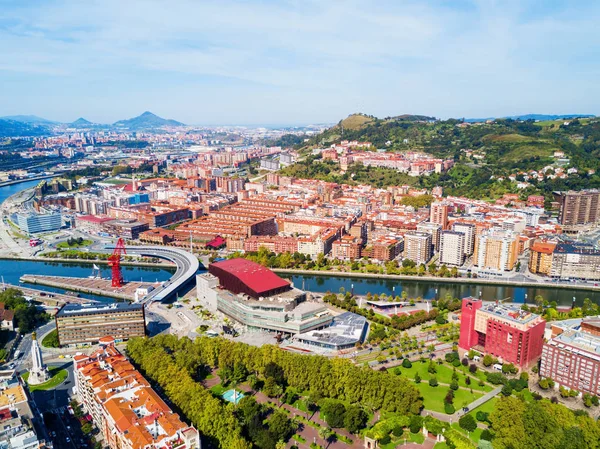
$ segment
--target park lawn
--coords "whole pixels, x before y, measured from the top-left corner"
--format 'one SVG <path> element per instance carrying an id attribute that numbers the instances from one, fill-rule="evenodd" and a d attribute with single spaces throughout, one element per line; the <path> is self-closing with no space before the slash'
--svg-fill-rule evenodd
<path id="1" fill-rule="evenodd" d="M 493 390 L 493 389 L 490 385 L 486 384 L 482 386 L 479 385 L 478 379 L 471 377 L 471 381 L 470 385 L 467 385 L 465 381 L 465 376 L 461 374 L 459 374 L 459 383 L 458 381 L 459 386 L 467 389 L 471 389 L 479 391 L 488 392 Z"/>
<path id="2" fill-rule="evenodd" d="M 480 369 L 479 368 L 475 374 L 471 374 L 468 366 L 466 367 L 461 364 L 458 368 L 457 366 L 457 371 L 464 373 L 462 374 L 467 374 L 473 378 L 487 382 L 487 376 L 486 376 L 484 371 Z"/>
<path id="3" fill-rule="evenodd" d="M 80 243 L 76 243 L 69 245 L 68 241 L 61 242 L 57 244 L 57 248 L 76 248 L 85 247 L 90 245 L 94 242 L 91 240 L 85 239 Z"/>
<path id="4" fill-rule="evenodd" d="M 229 388 L 222 385 L 223 384 L 219 384 L 214 386 L 209 390 L 213 393 L 213 394 L 219 397 L 221 397 L 225 391 L 227 391 Z"/>
<path id="5" fill-rule="evenodd" d="M 301 399 L 296 400 L 291 406 L 305 413 L 307 412 L 306 404 L 304 399 L 303 398 L 299 398 Z"/>
<path id="6" fill-rule="evenodd" d="M 443 383 L 450 384 L 452 380 L 452 376 L 453 370 L 449 366 L 444 364 L 440 365 L 434 362 L 437 373 L 432 375 L 428 372 L 429 362 L 428 360 L 424 363 L 418 361 L 413 363 L 411 368 L 405 368 L 400 365 L 401 375 L 414 380 L 417 371 L 422 380 L 427 381 L 432 377 L 436 377 L 439 383 Z M 393 373 L 394 367 L 389 370 Z"/>
<path id="7" fill-rule="evenodd" d="M 61 384 L 67 379 L 68 375 L 67 370 L 58 368 L 52 368 L 49 370 L 52 377 L 47 382 L 37 385 L 28 385 L 29 390 L 33 392 L 37 390 L 47 390 L 52 389 Z M 27 372 L 22 375 L 23 381 L 27 382 L 29 376 L 29 372 Z"/>
<path id="8" fill-rule="evenodd" d="M 450 449 L 450 447 L 445 443 L 447 442 L 440 442 L 435 444 L 434 449 Z"/>
<path id="9" fill-rule="evenodd" d="M 476 418 L 476 414 L 479 410 L 480 411 L 490 414 L 494 411 L 496 402 L 498 401 L 498 397 L 494 397 L 488 401 L 478 407 L 474 409 L 469 411 L 469 415 L 470 414 L 475 418 Z"/>
<path id="10" fill-rule="evenodd" d="M 444 399 L 448 391 L 448 387 L 442 386 L 432 387 L 426 382 L 422 382 L 416 385 L 422 395 L 425 409 L 442 413 L 444 413 Z M 482 396 L 482 394 L 475 392 L 471 394 L 469 390 L 457 389 L 454 394 L 454 405 L 455 409 L 458 409 L 469 404 L 478 398 Z"/>
<path id="11" fill-rule="evenodd" d="M 379 445 L 380 449 L 393 449 L 398 446 L 403 445 L 405 440 L 408 443 L 413 442 L 411 443 L 422 444 L 425 439 L 421 431 L 415 434 L 411 433 L 408 429 L 406 429 L 401 437 L 395 437 L 391 435 L 392 439 L 388 444 Z"/>

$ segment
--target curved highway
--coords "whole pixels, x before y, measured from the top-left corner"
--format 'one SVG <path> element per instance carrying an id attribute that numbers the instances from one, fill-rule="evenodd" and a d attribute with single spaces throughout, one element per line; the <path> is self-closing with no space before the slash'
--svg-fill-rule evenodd
<path id="1" fill-rule="evenodd" d="M 161 258 L 168 260 L 176 264 L 177 270 L 171 278 L 160 286 L 156 288 L 140 301 L 143 303 L 149 303 L 155 301 L 161 301 L 174 294 L 182 287 L 195 277 L 200 265 L 196 256 L 189 252 L 179 248 L 156 246 L 127 246 L 126 249 L 127 254 L 138 255 Z M 105 249 L 114 249 L 114 245 L 109 245 Z"/>

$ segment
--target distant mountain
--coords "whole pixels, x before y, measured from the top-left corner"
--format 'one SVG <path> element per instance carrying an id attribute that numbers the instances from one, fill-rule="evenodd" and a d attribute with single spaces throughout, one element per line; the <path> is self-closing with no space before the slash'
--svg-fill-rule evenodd
<path id="1" fill-rule="evenodd" d="M 5 120 L 10 120 L 28 124 L 41 125 L 51 125 L 58 124 L 58 122 L 53 121 L 33 115 L 15 115 L 11 116 L 0 117 L 0 119 Z"/>
<path id="2" fill-rule="evenodd" d="M 118 121 L 113 124 L 113 126 L 132 130 L 139 129 L 145 129 L 160 128 L 169 126 L 170 127 L 185 126 L 184 124 L 175 120 L 162 118 L 150 112 L 147 111 L 139 116 L 130 119 Z"/>
<path id="3" fill-rule="evenodd" d="M 32 124 L 14 120 L 10 120 L 0 119 L 0 137 L 24 137 L 35 136 L 50 135 L 50 130 L 46 126 L 37 124 Z"/>
<path id="4" fill-rule="evenodd" d="M 74 127 L 89 127 L 95 125 L 95 124 L 89 121 L 84 118 L 81 117 L 69 124 L 69 126 Z"/>
<path id="5" fill-rule="evenodd" d="M 465 119 L 464 122 L 481 122 L 489 120 L 501 119 L 526 120 L 530 120 L 549 121 L 562 119 L 585 118 L 592 118 L 596 116 L 592 114 L 568 114 L 558 115 L 536 114 L 525 114 L 523 115 L 519 115 L 503 117 L 474 118 Z"/>

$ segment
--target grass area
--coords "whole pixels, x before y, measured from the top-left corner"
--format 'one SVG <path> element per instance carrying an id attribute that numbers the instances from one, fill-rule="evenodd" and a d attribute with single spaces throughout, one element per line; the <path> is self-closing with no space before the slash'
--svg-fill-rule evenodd
<path id="1" fill-rule="evenodd" d="M 222 385 L 223 384 L 220 384 L 213 386 L 210 390 L 213 394 L 221 398 L 222 394 L 230 388 Z"/>
<path id="2" fill-rule="evenodd" d="M 517 143 L 536 141 L 539 139 L 535 137 L 530 137 L 518 134 L 503 134 L 499 135 L 495 134 L 491 134 L 483 137 L 482 140 L 485 141 L 494 142 Z"/>
<path id="3" fill-rule="evenodd" d="M 434 449 L 450 449 L 446 442 L 435 443 Z"/>
<path id="4" fill-rule="evenodd" d="M 518 145 L 503 155 L 498 160 L 499 163 L 506 162 L 517 162 L 522 160 L 522 159 L 534 157 L 547 158 L 553 155 L 554 150 L 555 151 L 559 149 L 545 143 L 535 143 L 535 142 L 531 144 Z"/>
<path id="5" fill-rule="evenodd" d="M 88 246 L 92 244 L 92 240 L 84 239 L 86 240 L 84 240 L 80 242 L 74 241 L 76 242 L 71 242 L 71 244 L 70 245 L 68 241 L 61 242 L 57 244 L 57 248 L 79 248 Z"/>
<path id="6" fill-rule="evenodd" d="M 444 413 L 444 399 L 448 390 L 446 386 L 430 387 L 427 382 L 421 382 L 420 384 L 416 384 L 423 398 L 425 409 Z M 454 405 L 456 409 L 462 408 L 483 395 L 477 392 L 472 393 L 467 390 L 459 389 L 455 391 L 454 400 Z"/>
<path id="7" fill-rule="evenodd" d="M 372 118 L 357 114 L 353 114 L 346 118 L 347 119 L 342 120 L 342 124 L 345 129 L 350 130 L 357 130 L 361 128 L 368 123 L 373 121 Z"/>
<path id="8" fill-rule="evenodd" d="M 114 178 L 110 178 L 102 181 L 102 183 L 104 183 L 116 185 L 120 185 L 127 184 L 131 183 L 131 180 L 121 179 Z"/>
<path id="9" fill-rule="evenodd" d="M 211 379 L 215 377 L 213 374 L 208 374 L 205 378 L 205 380 L 207 380 Z"/>
<path id="10" fill-rule="evenodd" d="M 42 342 L 42 346 L 48 348 L 55 348 L 59 347 L 58 342 L 58 336 L 57 331 L 58 330 L 54 329 L 46 335 L 43 339 Z"/>
<path id="11" fill-rule="evenodd" d="M 297 399 L 291 406 L 305 413 L 307 412 L 306 404 L 304 400 L 305 399 Z"/>
<path id="12" fill-rule="evenodd" d="M 306 443 L 306 439 L 301 436 L 302 435 L 296 434 L 295 435 L 294 434 L 290 440 L 293 441 L 302 443 Z"/>
<path id="13" fill-rule="evenodd" d="M 50 373 L 52 377 L 47 382 L 37 385 L 28 385 L 30 391 L 43 390 L 47 390 L 52 389 L 61 384 L 67 379 L 68 375 L 67 370 L 58 368 L 51 368 Z M 27 382 L 29 376 L 29 372 L 27 372 L 22 375 L 23 381 Z"/>
<path id="14" fill-rule="evenodd" d="M 437 372 L 433 375 L 428 372 L 429 361 L 424 362 L 426 363 L 418 362 L 413 363 L 412 367 L 407 369 L 401 366 L 400 365 L 401 375 L 409 378 L 413 380 L 417 372 L 423 381 L 427 381 L 433 376 L 437 377 L 438 382 L 443 383 L 450 384 L 452 380 L 452 376 L 454 368 L 445 363 L 441 365 L 435 364 Z M 483 372 L 479 372 L 475 374 L 471 374 L 468 370 L 468 367 L 461 366 L 456 368 L 456 371 L 459 376 L 458 385 L 464 388 L 487 392 L 492 390 L 492 387 L 487 384 L 483 386 L 478 385 L 478 379 L 485 380 L 485 376 Z M 465 381 L 466 377 L 467 376 L 471 377 L 471 384 L 467 385 Z M 395 368 L 389 369 L 393 373 Z"/>
<path id="15" fill-rule="evenodd" d="M 495 405 L 498 400 L 498 396 L 496 396 L 478 407 L 470 411 L 469 414 L 471 414 L 475 419 L 477 411 L 482 411 L 486 413 L 492 413 L 495 408 Z"/>

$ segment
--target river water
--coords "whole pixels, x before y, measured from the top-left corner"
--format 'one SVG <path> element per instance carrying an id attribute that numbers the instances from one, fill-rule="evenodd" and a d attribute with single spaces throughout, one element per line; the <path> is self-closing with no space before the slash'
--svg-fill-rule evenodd
<path id="1" fill-rule="evenodd" d="M 563 306 L 570 306 L 575 298 L 575 304 L 582 304 L 584 297 L 600 304 L 600 290 L 591 291 L 578 289 L 570 289 L 547 287 L 523 287 L 483 284 L 452 283 L 440 281 L 406 280 L 394 280 L 351 277 L 334 277 L 314 275 L 283 275 L 293 281 L 296 287 L 317 292 L 339 292 L 341 288 L 359 295 L 373 294 L 401 295 L 405 289 L 409 298 L 420 298 L 431 299 L 443 297 L 449 294 L 456 298 L 468 296 L 481 296 L 484 300 L 510 299 L 517 303 L 532 302 L 537 294 L 549 301 L 554 301 Z M 92 263 L 54 263 L 35 261 L 0 260 L 0 273 L 4 278 L 4 282 L 17 285 L 20 277 L 25 274 L 41 274 L 61 276 L 88 277 L 92 272 Z M 122 266 L 124 279 L 147 282 L 166 281 L 172 274 L 172 270 L 155 267 L 140 267 Z M 20 191 L 35 186 L 40 181 L 29 181 L 0 188 L 0 202 Z M 102 277 L 109 277 L 110 273 L 104 264 Z M 110 299 L 89 295 L 84 296 L 106 301 Z M 42 287 L 46 290 L 59 291 L 48 287 Z"/>

